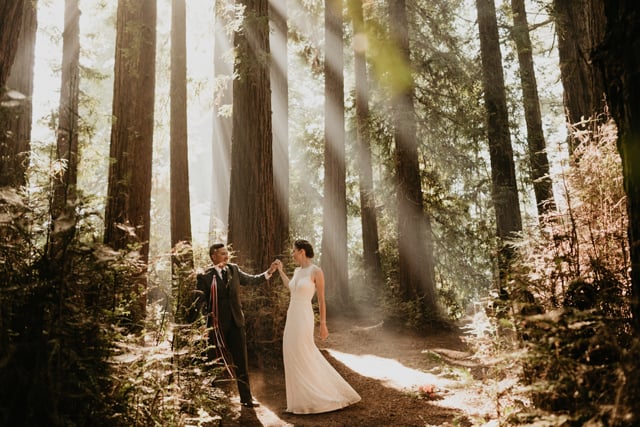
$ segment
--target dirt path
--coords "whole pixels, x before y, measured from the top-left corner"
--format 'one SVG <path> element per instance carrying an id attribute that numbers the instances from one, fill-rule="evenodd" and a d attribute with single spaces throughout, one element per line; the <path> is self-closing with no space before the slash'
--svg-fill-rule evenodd
<path id="1" fill-rule="evenodd" d="M 313 415 L 295 415 L 284 412 L 286 401 L 283 371 L 274 369 L 251 371 L 252 390 L 262 406 L 254 409 L 237 408 L 225 426 L 320 426 L 326 427 L 349 426 L 464 426 L 481 425 L 497 417 L 491 388 L 482 380 L 484 369 L 469 351 L 461 338 L 462 329 L 429 336 L 409 335 L 392 331 L 379 322 L 361 322 L 344 319 L 330 319 L 328 324 L 331 334 L 328 340 L 316 343 L 325 356 L 362 397 L 362 401 L 345 409 L 329 413 Z M 421 386 L 435 390 L 431 394 L 419 392 Z"/>

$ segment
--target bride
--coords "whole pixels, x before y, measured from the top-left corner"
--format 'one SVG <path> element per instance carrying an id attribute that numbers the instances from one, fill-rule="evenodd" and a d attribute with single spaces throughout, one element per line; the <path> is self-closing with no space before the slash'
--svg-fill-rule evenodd
<path id="1" fill-rule="evenodd" d="M 320 339 L 325 340 L 329 334 L 326 323 L 326 312 L 324 288 L 324 275 L 321 268 L 312 263 L 313 249 L 307 240 L 296 240 L 292 252 L 295 263 L 298 265 L 290 281 L 283 269 L 282 262 L 278 261 L 277 265 L 281 278 L 290 291 L 290 299 L 283 339 L 283 354 L 285 373 L 287 407 L 286 411 L 297 414 L 309 414 L 333 411 L 347 406 L 362 400 L 358 394 L 327 361 L 316 346 L 314 340 L 314 314 L 312 306 L 312 298 L 317 291 L 320 319 Z"/>

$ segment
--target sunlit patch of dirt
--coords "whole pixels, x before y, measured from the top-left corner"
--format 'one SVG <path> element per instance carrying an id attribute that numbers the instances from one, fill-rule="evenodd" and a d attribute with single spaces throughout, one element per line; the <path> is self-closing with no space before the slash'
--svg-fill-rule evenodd
<path id="1" fill-rule="evenodd" d="M 241 408 L 234 397 L 233 414 L 224 425 L 243 426 L 326 426 L 481 426 L 497 419 L 496 384 L 484 378 L 487 366 L 470 352 L 462 338 L 465 333 L 462 329 L 441 332 L 423 336 L 399 330 L 389 330 L 380 322 L 355 321 L 347 319 L 329 319 L 330 336 L 325 342 L 316 341 L 325 356 L 363 398 L 359 403 L 335 412 L 311 415 L 296 415 L 284 412 L 286 405 L 284 374 L 279 368 L 251 369 L 251 381 L 254 395 L 262 404 L 256 409 Z"/>

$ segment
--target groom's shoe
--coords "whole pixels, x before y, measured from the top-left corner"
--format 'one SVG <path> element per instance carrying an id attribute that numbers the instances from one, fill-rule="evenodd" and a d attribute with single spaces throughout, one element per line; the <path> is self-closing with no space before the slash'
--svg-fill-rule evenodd
<path id="1" fill-rule="evenodd" d="M 252 408 L 261 406 L 260 405 L 260 403 L 254 400 L 250 400 L 252 401 L 241 402 L 241 405 L 245 407 Z"/>

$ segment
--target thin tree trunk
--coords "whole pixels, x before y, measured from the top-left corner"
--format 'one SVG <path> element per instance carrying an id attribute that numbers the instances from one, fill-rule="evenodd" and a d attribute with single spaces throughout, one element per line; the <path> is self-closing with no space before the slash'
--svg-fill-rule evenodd
<path id="1" fill-rule="evenodd" d="M 523 97 L 523 104 L 525 115 L 531 177 L 533 184 L 539 217 L 555 209 L 555 204 L 543 129 L 538 92 L 533 60 L 532 47 L 529 31 L 524 0 L 511 0 L 514 25 L 512 34 L 516 44 L 518 59 L 520 67 L 520 75 Z"/>
<path id="2" fill-rule="evenodd" d="M 55 263 L 62 261 L 67 246 L 75 234 L 76 218 L 78 151 L 78 116 L 79 82 L 80 30 L 79 25 L 80 13 L 78 0 L 65 0 L 65 24 L 63 34 L 63 46 L 59 117 L 56 149 L 57 153 L 56 160 L 63 165 L 57 175 L 53 177 L 54 187 L 51 214 L 52 219 L 50 240 L 48 247 L 48 258 Z"/>
<path id="3" fill-rule="evenodd" d="M 354 50 L 356 121 L 356 141 L 358 156 L 359 189 L 360 197 L 365 283 L 379 290 L 382 283 L 382 271 L 379 251 L 378 230 L 375 195 L 373 182 L 372 159 L 370 135 L 369 86 L 367 71 L 366 52 L 366 34 L 362 0 L 355 0 L 349 2 L 353 22 L 354 36 L 353 46 Z"/>
<path id="4" fill-rule="evenodd" d="M 288 62 L 287 35 L 288 31 L 287 18 L 287 0 L 270 0 L 270 17 L 273 27 L 271 34 L 271 50 L 272 54 L 271 71 L 273 122 L 273 157 L 276 212 L 274 234 L 277 238 L 277 253 L 284 256 L 288 247 L 289 233 L 289 174 L 288 129 Z"/>
<path id="5" fill-rule="evenodd" d="M 253 270 L 265 268 L 273 260 L 277 253 L 276 236 L 272 235 L 275 224 L 275 214 L 273 171 L 271 103 L 269 54 L 268 0 L 244 0 L 240 2 L 246 7 L 241 31 L 235 34 L 234 42 L 237 53 L 235 65 L 236 78 L 233 84 L 233 113 L 231 185 L 229 212 L 229 240 L 240 264 Z"/>
<path id="6" fill-rule="evenodd" d="M 128 244 L 139 243 L 141 260 L 146 264 L 149 252 L 152 155 L 154 118 L 156 28 L 156 0 L 118 0 L 114 80 L 113 113 L 110 152 L 110 162 L 105 221 L 105 243 L 116 249 L 126 249 Z M 146 305 L 146 268 L 140 274 L 138 285 L 138 300 L 131 316 L 134 323 L 143 319 Z"/>
<path id="7" fill-rule="evenodd" d="M 510 135 L 503 73 L 495 6 L 494 0 L 476 0 L 480 41 L 483 75 L 484 100 L 487 116 L 487 133 L 491 166 L 492 186 L 492 196 L 496 214 L 497 234 L 500 240 L 499 262 L 500 290 L 505 285 L 506 275 L 513 256 L 513 249 L 508 241 L 522 230 L 522 223 Z"/>
<path id="8" fill-rule="evenodd" d="M 229 34 L 228 24 L 234 19 L 229 14 L 229 8 L 233 5 L 233 0 L 215 0 L 214 66 L 213 73 L 217 83 L 214 90 L 212 158 L 212 186 L 210 234 L 213 241 L 222 241 L 227 236 L 230 195 L 230 173 L 233 118 L 227 113 L 233 104 L 233 64 L 229 58 L 232 57 L 233 45 L 233 36 Z"/>
<path id="9" fill-rule="evenodd" d="M 187 321 L 192 294 L 187 288 L 190 281 L 187 280 L 188 272 L 194 268 L 193 252 L 191 246 L 192 240 L 189 182 L 187 119 L 187 83 L 186 10 L 185 0 L 172 0 L 171 61 L 171 78 L 170 159 L 171 164 L 170 171 L 172 270 L 172 275 L 174 286 L 174 297 L 176 301 L 176 321 L 180 323 Z"/>
<path id="10" fill-rule="evenodd" d="M 6 82 L 7 88 L 19 92 L 21 99 L 16 102 L 20 105 L 14 107 L 4 108 L 0 115 L 0 186 L 24 186 L 26 182 L 26 173 L 29 162 L 31 146 L 32 106 L 36 36 L 37 28 L 37 1 L 30 2 L 25 5 L 22 17 L 22 29 L 18 43 L 19 47 L 9 75 Z M 4 22 L 4 18 L 0 18 Z"/>
<path id="11" fill-rule="evenodd" d="M 345 142 L 345 128 L 344 109 L 343 8 L 342 0 L 325 0 L 325 60 L 324 64 L 325 86 L 324 166 L 323 229 L 321 247 L 321 262 L 325 275 L 328 297 L 344 307 L 349 305 L 347 233 Z"/>
<path id="12" fill-rule="evenodd" d="M 390 11 L 391 32 L 395 37 L 395 42 L 408 74 L 397 80 L 404 85 L 397 86 L 392 101 L 393 108 L 394 138 L 396 145 L 395 161 L 397 173 L 398 237 L 399 254 L 398 273 L 398 280 L 404 301 L 421 301 L 424 313 L 432 319 L 438 318 L 440 314 L 435 284 L 435 263 L 433 255 L 433 239 L 430 215 L 424 211 L 418 156 L 417 124 L 413 100 L 414 82 L 410 72 L 410 51 L 408 25 L 406 4 L 404 0 L 390 0 Z"/>

